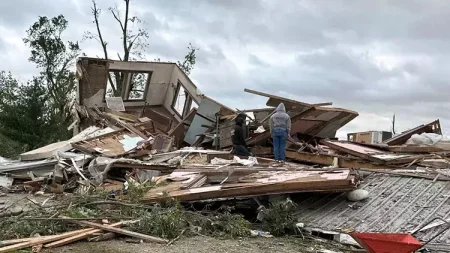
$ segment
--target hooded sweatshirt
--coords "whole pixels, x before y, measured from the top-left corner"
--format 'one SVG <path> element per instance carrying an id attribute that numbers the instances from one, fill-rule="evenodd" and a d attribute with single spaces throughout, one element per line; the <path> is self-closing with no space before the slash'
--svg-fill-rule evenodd
<path id="1" fill-rule="evenodd" d="M 280 103 L 276 109 L 274 114 L 271 116 L 270 121 L 270 130 L 271 134 L 273 130 L 275 128 L 282 128 L 286 129 L 289 133 L 291 129 L 291 121 L 290 117 L 286 112 L 286 111 L 285 107 L 283 103 Z"/>
<path id="2" fill-rule="evenodd" d="M 232 143 L 235 145 L 242 145 L 246 147 L 247 147 L 247 145 L 244 136 L 243 124 L 244 124 L 246 117 L 246 115 L 244 114 L 240 114 L 236 117 L 235 121 L 236 125 L 235 124 L 234 132 L 232 136 Z"/>

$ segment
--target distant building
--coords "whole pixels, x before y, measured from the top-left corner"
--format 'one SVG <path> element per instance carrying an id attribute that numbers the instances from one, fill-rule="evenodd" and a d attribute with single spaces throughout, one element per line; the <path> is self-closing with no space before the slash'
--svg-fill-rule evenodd
<path id="1" fill-rule="evenodd" d="M 347 136 L 347 140 L 353 142 L 363 143 L 370 144 L 379 144 L 386 140 L 391 138 L 392 137 L 392 133 L 391 132 L 383 131 L 368 131 L 366 132 L 352 133 L 348 133 Z"/>

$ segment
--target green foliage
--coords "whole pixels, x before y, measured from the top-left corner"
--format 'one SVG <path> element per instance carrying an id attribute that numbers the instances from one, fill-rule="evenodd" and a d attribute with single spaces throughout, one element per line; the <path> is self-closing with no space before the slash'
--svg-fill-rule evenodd
<path id="1" fill-rule="evenodd" d="M 185 216 L 180 208 L 174 207 L 175 208 L 170 208 L 163 211 L 160 209 L 154 209 L 142 216 L 142 218 L 139 223 L 133 225 L 132 228 L 135 231 L 146 234 L 160 237 L 170 239 L 176 238 L 183 230 L 187 228 L 189 224 L 186 222 Z"/>
<path id="2" fill-rule="evenodd" d="M 188 47 L 187 47 L 189 51 L 188 52 L 183 62 L 178 61 L 178 65 L 183 71 L 186 75 L 190 75 L 190 74 L 194 67 L 196 63 L 196 51 L 198 51 L 200 49 L 195 47 L 190 43 Z"/>
<path id="3" fill-rule="evenodd" d="M 67 127 L 71 124 L 71 105 L 74 98 L 75 84 L 75 74 L 70 70 L 73 66 L 80 52 L 80 48 L 77 42 L 64 42 L 61 37 L 62 33 L 68 28 L 68 22 L 63 15 L 59 15 L 50 19 L 44 16 L 39 18 L 27 31 L 27 37 L 22 40 L 31 48 L 31 55 L 29 60 L 37 65 L 41 70 L 40 77 L 46 90 L 54 114 L 52 124 L 56 125 L 57 135 L 62 139 L 66 139 L 70 137 Z"/>
<path id="4" fill-rule="evenodd" d="M 154 182 L 150 182 L 143 184 L 139 184 L 134 181 L 128 181 L 128 188 L 126 197 L 130 202 L 134 203 L 138 203 L 150 189 L 156 186 Z"/>
<path id="5" fill-rule="evenodd" d="M 36 148 L 46 144 L 53 133 L 52 124 L 53 117 L 48 101 L 48 97 L 45 89 L 37 78 L 26 84 L 20 84 L 14 79 L 10 73 L 0 72 L 0 82 L 2 87 L 0 90 L 0 134 L 4 139 L 9 141 L 0 144 L 0 156 L 13 156 L 23 151 Z M 16 148 L 11 149 L 8 143 L 16 143 Z"/>
<path id="6" fill-rule="evenodd" d="M 297 221 L 297 217 L 295 215 L 297 205 L 290 200 L 273 203 L 266 211 L 265 209 L 264 218 L 262 224 L 263 230 L 269 232 L 275 236 L 280 236 L 290 234 L 296 234 L 298 231 L 296 225 Z"/>
<path id="7" fill-rule="evenodd" d="M 243 216 L 239 214 L 232 214 L 228 212 L 225 212 L 215 217 L 216 219 L 213 223 L 213 228 L 211 231 L 215 234 L 221 237 L 228 237 L 233 238 L 250 236 L 250 228 L 251 224 L 246 220 L 245 220 Z"/>
<path id="8" fill-rule="evenodd" d="M 40 75 L 25 83 L 19 83 L 10 73 L 0 72 L 0 139 L 5 140 L 0 143 L 0 156 L 12 157 L 22 152 L 64 139 L 68 139 L 71 135 L 67 128 L 72 123 L 71 110 L 71 105 L 74 98 L 75 84 L 75 75 L 71 70 L 80 50 L 77 42 L 64 42 L 61 38 L 62 33 L 66 30 L 68 23 L 64 16 L 60 15 L 54 18 L 40 17 L 27 31 L 27 36 L 23 42 L 30 47 L 31 51 L 30 61 L 36 64 L 40 71 Z"/>
<path id="9" fill-rule="evenodd" d="M 232 214 L 226 210 L 222 212 L 210 214 L 203 214 L 199 212 L 192 212 L 185 210 L 178 204 L 173 206 L 164 208 L 160 207 L 154 207 L 149 211 L 142 214 L 140 222 L 133 225 L 132 228 L 135 231 L 155 236 L 171 239 L 175 238 L 181 234 L 188 236 L 201 234 L 224 238 L 229 238 L 246 237 L 250 235 L 250 223 L 244 219 L 242 215 L 236 214 Z"/>

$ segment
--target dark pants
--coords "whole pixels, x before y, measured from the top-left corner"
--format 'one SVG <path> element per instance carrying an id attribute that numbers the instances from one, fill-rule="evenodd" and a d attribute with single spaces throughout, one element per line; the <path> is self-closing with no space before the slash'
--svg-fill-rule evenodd
<path id="1" fill-rule="evenodd" d="M 234 147 L 235 154 L 238 156 L 252 156 L 252 155 L 247 148 L 243 145 L 236 145 L 232 146 Z"/>
<path id="2" fill-rule="evenodd" d="M 278 161 L 283 161 L 285 160 L 285 156 L 287 137 L 287 129 L 281 128 L 274 128 L 273 131 L 272 135 L 273 141 L 273 145 L 275 160 Z"/>

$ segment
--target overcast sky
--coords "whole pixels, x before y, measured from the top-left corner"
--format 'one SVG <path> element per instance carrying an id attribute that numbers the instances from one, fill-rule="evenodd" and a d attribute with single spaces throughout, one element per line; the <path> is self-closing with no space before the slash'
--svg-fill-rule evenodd
<path id="1" fill-rule="evenodd" d="M 358 111 L 360 116 L 344 127 L 338 134 L 342 138 L 346 132 L 373 130 L 390 130 L 390 121 L 393 114 L 397 115 L 397 132 L 439 119 L 445 132 L 450 135 L 450 88 L 449 82 L 450 56 L 450 0 L 297 0 L 140 0 L 131 0 L 131 12 L 146 22 L 141 25 L 150 32 L 149 47 L 146 52 L 146 60 L 159 58 L 163 61 L 181 61 L 190 42 L 201 50 L 197 53 L 197 63 L 191 77 L 202 92 L 233 108 L 263 108 L 267 99 L 243 92 L 244 87 L 283 96 L 310 103 L 333 102 L 334 106 Z M 54 16 L 63 14 L 70 23 L 65 35 L 66 40 L 81 40 L 85 31 L 95 31 L 92 21 L 91 0 L 17 0 L 13 1 L 0 1 L 0 70 L 10 71 L 24 81 L 37 72 L 34 66 L 28 62 L 29 50 L 22 42 L 26 29 L 40 16 Z M 112 55 L 120 51 L 120 28 L 107 10 L 116 2 L 121 7 L 123 0 L 99 0 L 98 4 L 102 11 L 100 19 L 102 28 Z M 81 42 L 83 52 L 92 57 L 103 55 L 99 44 L 93 41 Z"/>

